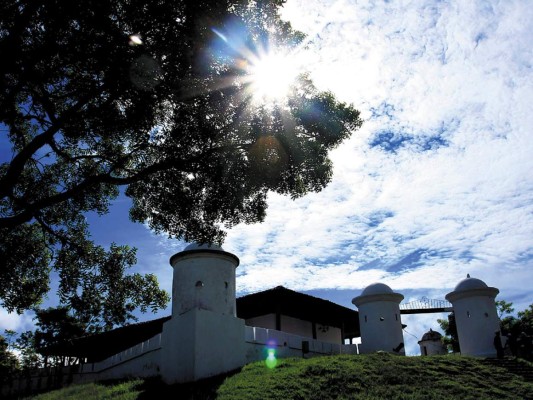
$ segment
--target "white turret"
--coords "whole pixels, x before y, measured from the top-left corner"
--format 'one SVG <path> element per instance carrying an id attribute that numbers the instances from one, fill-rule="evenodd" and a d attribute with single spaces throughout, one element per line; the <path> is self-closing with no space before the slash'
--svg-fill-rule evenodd
<path id="1" fill-rule="evenodd" d="M 446 299 L 452 303 L 454 312 L 461 354 L 466 355 L 486 357 L 492 357 L 496 356 L 496 351 L 493 340 L 494 340 L 495 332 L 500 330 L 500 324 L 495 303 L 495 298 L 499 291 L 497 288 L 487 286 L 484 282 L 479 279 L 468 277 L 457 284 L 453 292 L 447 294 Z"/>
<path id="2" fill-rule="evenodd" d="M 431 329 L 423 335 L 421 340 L 417 342 L 419 343 L 421 355 L 436 355 L 447 354 L 447 350 L 445 346 L 442 342 L 442 335 L 438 332 L 434 331 Z"/>
<path id="3" fill-rule="evenodd" d="M 358 308 L 361 336 L 360 352 L 365 353 L 369 353 L 382 350 L 389 352 L 396 352 L 401 354 L 405 354 L 402 326 L 399 307 L 399 303 L 403 300 L 404 296 L 398 293 L 393 292 L 390 287 L 382 283 L 374 283 L 365 288 L 361 295 L 353 299 L 352 302 Z"/>
<path id="4" fill-rule="evenodd" d="M 234 255 L 223 250 L 219 245 L 199 245 L 194 243 L 189 245 L 181 252 L 171 257 L 170 262 L 173 268 L 172 307 L 172 314 L 178 316 L 194 308 L 207 310 L 226 315 L 236 316 L 236 293 L 235 284 L 236 268 L 239 264 L 239 259 Z"/>
<path id="5" fill-rule="evenodd" d="M 173 270 L 172 309 L 172 318 L 164 324 L 162 335 L 162 350 L 161 373 L 164 381 L 168 384 L 193 381 L 231 371 L 244 365 L 245 359 L 244 336 L 244 321 L 236 317 L 235 270 L 240 260 L 234 255 L 225 251 L 220 246 L 191 244 L 181 252 L 174 255 L 170 260 Z"/>

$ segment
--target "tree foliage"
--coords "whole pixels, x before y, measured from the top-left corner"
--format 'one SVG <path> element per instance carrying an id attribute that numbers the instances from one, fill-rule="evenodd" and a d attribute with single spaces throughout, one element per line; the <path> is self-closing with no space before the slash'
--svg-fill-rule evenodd
<path id="1" fill-rule="evenodd" d="M 504 300 L 497 300 L 495 302 L 499 319 L 501 320 L 502 319 L 504 315 L 508 315 L 514 312 L 514 308 L 512 306 L 513 304 Z"/>
<path id="2" fill-rule="evenodd" d="M 533 336 L 533 304 L 530 304 L 528 308 L 522 311 L 518 312 L 518 318 L 520 322 L 522 329 L 523 332 L 530 336 Z"/>
<path id="3" fill-rule="evenodd" d="M 495 302 L 500 323 L 501 330 L 504 336 L 512 339 L 511 341 L 528 349 L 529 353 L 522 351 L 521 355 L 527 354 L 526 358 L 531 356 L 531 342 L 533 335 L 533 303 L 527 309 L 518 312 L 516 316 L 511 315 L 515 310 L 512 303 L 504 300 L 498 300 Z M 442 340 L 453 352 L 460 352 L 457 328 L 455 321 L 454 313 L 450 313 L 447 319 L 439 319 L 437 320 L 442 330 L 446 333 Z M 529 343 L 526 347 L 525 342 Z"/>
<path id="4" fill-rule="evenodd" d="M 5 330 L 5 336 L 0 335 L 0 385 L 5 384 L 8 380 L 14 373 L 20 369 L 19 361 L 16 356 L 13 352 L 11 348 L 10 338 L 14 333 L 13 331 Z"/>
<path id="5" fill-rule="evenodd" d="M 455 318 L 455 314 L 453 312 L 449 314 L 447 319 L 436 319 L 444 333 L 444 335 L 441 340 L 448 350 L 454 353 L 460 353 L 460 348 L 457 327 Z"/>
<path id="6" fill-rule="evenodd" d="M 124 276 L 125 266 L 132 265 L 132 250 L 114 245 L 107 251 L 90 241 L 84 213 L 91 211 L 104 214 L 123 185 L 132 201 L 131 218 L 171 237 L 200 242 L 222 242 L 225 227 L 264 220 L 269 190 L 295 197 L 320 190 L 331 180 L 332 166 L 327 153 L 361 125 L 358 111 L 335 100 L 331 94 L 318 92 L 306 76 L 300 76 L 286 102 L 273 104 L 256 104 L 246 89 L 246 54 L 258 54 L 258 49 L 279 46 L 295 48 L 303 38 L 277 16 L 282 1 L 158 1 L 120 0 L 109 2 L 81 2 L 65 0 L 4 0 L 0 6 L 0 54 L 4 55 L 0 68 L 0 127 L 3 131 L 2 146 L 10 145 L 9 157 L 0 160 L 0 298 L 4 307 L 18 312 L 36 305 L 48 290 L 51 271 L 60 275 L 59 298 L 78 312 L 98 315 L 105 325 L 119 323 L 137 306 L 159 308 L 167 301 L 152 275 Z"/>
<path id="7" fill-rule="evenodd" d="M 95 325 L 87 325 L 87 321 L 83 321 L 83 316 L 73 314 L 67 307 L 61 306 L 35 310 L 35 316 L 34 318 L 36 327 L 35 331 L 29 331 L 22 333 L 17 341 L 17 345 L 20 352 L 32 361 L 33 365 L 26 362 L 22 364 L 26 368 L 30 368 L 36 366 L 61 366 L 66 365 L 67 357 L 62 356 L 42 357 L 42 350 L 52 345 L 59 343 L 64 343 L 85 335 L 89 332 L 94 331 Z M 97 324 L 97 330 L 102 329 Z"/>
<path id="8" fill-rule="evenodd" d="M 510 334 L 517 339 L 520 335 L 524 334 L 530 337 L 533 337 L 533 303 L 529 307 L 522 311 L 519 311 L 516 316 L 508 315 L 501 319 L 501 329 L 505 336 Z M 505 303 L 509 306 L 510 310 L 507 314 L 509 314 L 515 310 L 512 307 L 511 309 L 512 303 Z"/>

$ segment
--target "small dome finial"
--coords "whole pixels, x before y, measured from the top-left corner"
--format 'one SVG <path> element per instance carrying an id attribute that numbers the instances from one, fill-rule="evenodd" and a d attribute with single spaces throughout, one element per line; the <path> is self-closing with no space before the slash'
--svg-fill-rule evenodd
<path id="1" fill-rule="evenodd" d="M 467 274 L 467 278 L 470 278 L 470 274 L 468 272 Z"/>

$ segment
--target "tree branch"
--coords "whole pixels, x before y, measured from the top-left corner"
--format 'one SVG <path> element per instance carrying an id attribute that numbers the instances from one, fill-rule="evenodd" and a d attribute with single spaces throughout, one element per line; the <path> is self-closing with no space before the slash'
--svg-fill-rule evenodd
<path id="1" fill-rule="evenodd" d="M 127 177 L 114 177 L 109 174 L 95 175 L 88 178 L 79 184 L 63 192 L 57 194 L 37 201 L 33 203 L 28 203 L 23 211 L 10 217 L 0 218 L 0 227 L 9 228 L 16 226 L 29 221 L 41 210 L 48 207 L 56 205 L 84 192 L 94 186 L 102 184 L 125 185 L 137 182 L 156 172 L 169 169 L 176 166 L 176 160 L 166 160 L 162 162 L 154 164 L 131 176 Z"/>
<path id="2" fill-rule="evenodd" d="M 45 131 L 38 135 L 19 152 L 12 160 L 5 175 L 0 180 L 0 197 L 4 197 L 13 193 L 13 190 L 19 178 L 23 171 L 26 164 L 31 158 L 34 153 L 49 142 L 53 137 L 61 128 L 65 120 L 78 111 L 86 104 L 89 99 L 88 97 L 83 99 L 63 114 L 56 122 Z"/>

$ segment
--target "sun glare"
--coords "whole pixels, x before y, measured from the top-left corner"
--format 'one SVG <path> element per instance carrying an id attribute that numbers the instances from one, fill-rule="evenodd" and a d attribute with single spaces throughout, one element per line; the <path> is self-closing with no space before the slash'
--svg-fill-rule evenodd
<path id="1" fill-rule="evenodd" d="M 250 85 L 249 89 L 253 97 L 257 100 L 279 100 L 286 96 L 298 73 L 295 63 L 290 57 L 279 54 L 265 54 L 260 56 L 255 60 L 251 64 L 248 71 L 249 75 L 248 79 Z"/>
<path id="2" fill-rule="evenodd" d="M 227 80 L 221 81 L 222 87 L 230 86 L 232 84 L 244 85 L 244 98 L 250 99 L 255 103 L 274 103 L 283 102 L 287 97 L 291 88 L 296 82 L 297 76 L 303 72 L 306 64 L 301 45 L 290 48 L 283 46 L 277 46 L 272 42 L 265 46 L 251 46 L 242 39 L 242 35 L 238 35 L 231 31 L 225 32 L 212 27 L 213 32 L 220 41 L 217 47 L 223 61 L 226 55 L 230 55 L 232 67 L 239 71 L 234 80 Z"/>

